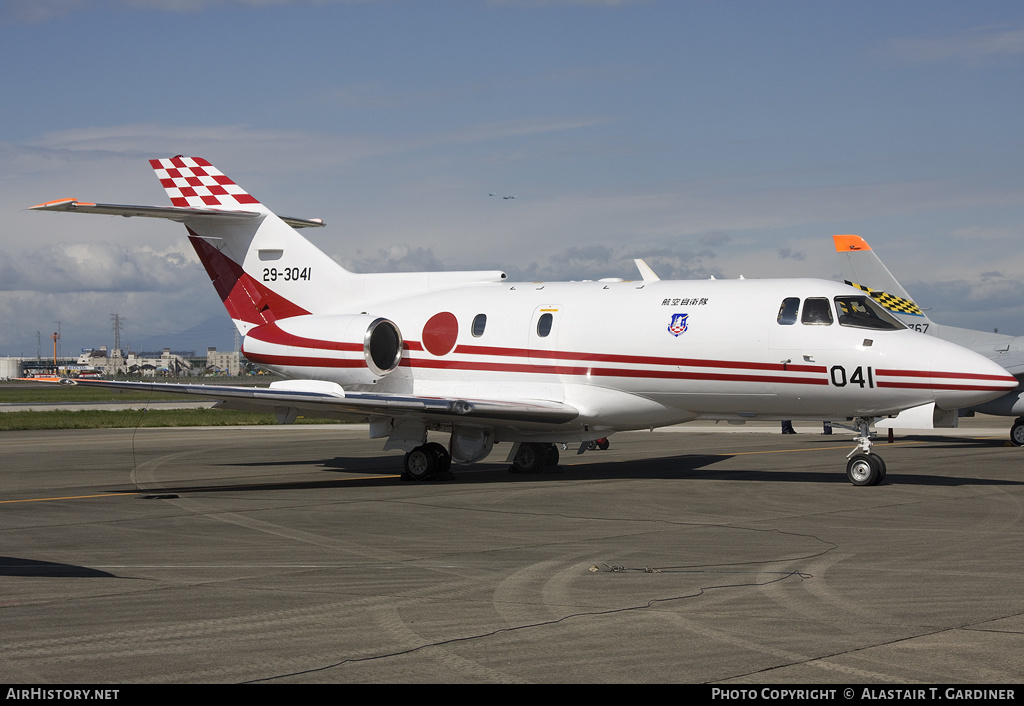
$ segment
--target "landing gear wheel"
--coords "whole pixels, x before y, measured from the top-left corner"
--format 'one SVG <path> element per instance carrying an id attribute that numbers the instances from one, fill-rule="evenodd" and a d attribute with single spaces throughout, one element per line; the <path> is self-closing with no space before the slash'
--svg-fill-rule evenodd
<path id="1" fill-rule="evenodd" d="M 610 445 L 610 441 L 606 438 L 602 438 L 595 441 L 598 449 L 603 451 L 608 449 Z"/>
<path id="2" fill-rule="evenodd" d="M 512 461 L 511 473 L 535 473 L 540 471 L 545 462 L 547 455 L 547 450 L 544 444 L 534 443 L 521 443 Z"/>
<path id="3" fill-rule="evenodd" d="M 404 460 L 404 471 L 402 475 L 402 480 L 423 481 L 432 479 L 439 468 L 440 462 L 435 452 L 426 445 L 422 445 L 406 453 Z"/>
<path id="4" fill-rule="evenodd" d="M 1024 446 L 1024 419 L 1016 419 L 1010 431 L 1010 440 L 1013 445 L 1018 446 Z"/>
<path id="5" fill-rule="evenodd" d="M 444 472 L 449 471 L 452 463 L 450 455 L 448 451 L 442 444 L 436 442 L 432 442 L 425 445 L 425 449 L 434 455 L 438 462 L 438 472 Z"/>
<path id="6" fill-rule="evenodd" d="M 850 458 L 847 467 L 847 476 L 852 484 L 858 486 L 870 486 L 877 485 L 885 477 L 885 465 L 881 458 L 874 454 L 868 454 L 858 453 Z"/>
<path id="7" fill-rule="evenodd" d="M 559 450 L 555 444 L 547 444 L 544 453 L 544 468 L 553 468 L 558 466 L 559 458 Z"/>
<path id="8" fill-rule="evenodd" d="M 558 466 L 559 452 L 555 444 L 548 443 L 522 442 L 512 460 L 512 465 L 508 471 L 515 473 L 535 473 L 550 469 L 554 469 Z"/>
<path id="9" fill-rule="evenodd" d="M 437 468 L 434 474 L 435 479 L 451 480 L 453 477 L 451 470 L 452 461 L 451 456 L 447 449 L 442 444 L 435 442 L 431 442 L 423 446 L 426 450 L 434 455 L 437 463 Z"/>

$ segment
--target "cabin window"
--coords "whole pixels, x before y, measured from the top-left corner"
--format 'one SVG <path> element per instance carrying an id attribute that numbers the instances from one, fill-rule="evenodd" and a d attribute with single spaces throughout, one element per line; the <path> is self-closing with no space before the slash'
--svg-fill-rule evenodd
<path id="1" fill-rule="evenodd" d="M 903 324 L 868 296 L 839 296 L 834 298 L 839 323 L 843 326 L 881 330 L 896 330 L 906 328 Z"/>
<path id="2" fill-rule="evenodd" d="M 486 325 L 487 318 L 486 314 L 480 313 L 473 319 L 471 334 L 475 337 L 479 337 L 483 335 Z"/>
<path id="3" fill-rule="evenodd" d="M 782 325 L 791 325 L 796 323 L 799 306 L 799 298 L 791 297 L 783 300 L 778 313 L 778 323 Z"/>
<path id="4" fill-rule="evenodd" d="M 547 337 L 551 331 L 553 320 L 553 315 L 550 313 L 543 313 L 538 321 L 537 328 L 537 334 L 541 337 Z"/>
<path id="5" fill-rule="evenodd" d="M 803 310 L 801 317 L 801 322 L 806 325 L 831 325 L 833 321 L 831 306 L 828 298 L 809 298 L 805 300 Z"/>

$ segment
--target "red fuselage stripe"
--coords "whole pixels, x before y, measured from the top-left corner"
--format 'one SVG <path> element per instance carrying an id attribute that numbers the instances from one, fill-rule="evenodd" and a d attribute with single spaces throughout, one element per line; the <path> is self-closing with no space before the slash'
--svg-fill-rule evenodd
<path id="1" fill-rule="evenodd" d="M 895 382 L 877 381 L 877 387 L 882 388 L 919 389 L 939 390 L 962 391 L 989 391 L 996 392 L 1004 388 L 979 385 L 959 385 L 947 383 L 940 383 L 936 384 L 926 383 Z"/>
<path id="2" fill-rule="evenodd" d="M 541 364 L 477 363 L 458 361 L 424 360 L 411 360 L 407 358 L 402 361 L 402 366 L 417 368 L 470 370 L 477 371 L 580 376 L 640 378 L 657 379 L 715 380 L 721 381 L 827 385 L 828 381 L 823 378 L 790 377 L 720 373 L 645 370 L 621 368 L 598 368 L 583 366 L 560 366 Z M 351 359 L 253 354 L 246 354 L 255 363 L 293 367 L 347 368 L 365 367 L 363 359 Z"/>
<path id="3" fill-rule="evenodd" d="M 810 373 L 826 373 L 825 366 L 815 366 L 752 362 L 629 355 L 536 350 L 503 347 L 459 346 L 455 350 L 455 354 L 542 359 L 550 359 L 560 361 L 587 361 L 624 364 L 719 368 L 766 371 Z M 275 324 L 256 328 L 248 334 L 254 339 L 271 344 L 316 350 L 362 351 L 363 346 L 359 344 L 335 342 L 301 337 L 288 333 Z M 407 340 L 403 344 L 407 351 L 423 351 L 422 343 Z M 472 365 L 487 365 L 480 363 L 468 363 L 461 361 L 439 361 L 449 363 L 449 366 L 429 366 L 434 367 L 466 367 Z M 534 370 L 539 366 L 528 365 L 527 370 Z"/>
<path id="4" fill-rule="evenodd" d="M 616 354 L 588 353 L 582 352 L 460 345 L 455 350 L 455 354 L 505 356 L 510 357 L 551 358 L 557 360 L 574 360 L 649 365 L 666 365 L 692 367 L 711 367 L 818 373 L 826 372 L 825 366 L 814 366 L 719 360 L 711 360 Z"/>
<path id="5" fill-rule="evenodd" d="M 322 350 L 363 351 L 363 345 L 357 343 L 339 342 L 301 337 L 282 330 L 276 322 L 253 329 L 247 334 L 247 338 L 275 345 Z"/>
<path id="6" fill-rule="evenodd" d="M 400 365 L 413 368 L 579 376 L 660 379 L 713 380 L 723 381 L 823 385 L 829 385 L 827 378 L 669 370 L 659 370 L 581 365 L 559 365 L 546 362 L 528 363 L 468 361 L 451 359 L 413 358 L 406 355 Z M 564 361 L 576 361 L 697 368 L 715 368 L 786 373 L 826 373 L 827 367 L 754 362 L 522 349 L 518 348 L 459 345 L 455 350 L 456 354 Z M 300 348 L 354 352 L 362 351 L 363 345 L 306 338 L 287 333 L 274 323 L 249 332 L 253 339 L 277 345 Z M 350 368 L 364 367 L 365 361 L 361 358 L 350 359 L 246 352 L 253 362 L 292 367 Z M 1008 376 L 931 371 L 875 369 L 876 376 L 942 379 L 958 379 L 964 381 L 1017 382 Z M 955 390 L 992 390 L 989 386 L 946 383 L 888 381 L 879 379 L 876 386 L 881 388 Z M 424 349 L 418 341 L 405 341 L 405 350 L 419 352 Z"/>
<path id="7" fill-rule="evenodd" d="M 367 367 L 366 361 L 361 358 L 344 359 L 340 358 L 321 358 L 301 356 L 287 356 L 258 354 L 246 352 L 246 358 L 252 362 L 269 365 L 293 367 L 320 368 L 363 368 Z"/>
<path id="8" fill-rule="evenodd" d="M 876 376 L 909 377 L 954 378 L 973 380 L 989 380 L 1003 382 L 1016 381 L 1009 375 L 1000 375 L 980 374 L 949 372 L 941 372 L 906 370 L 898 370 L 876 369 L 875 372 Z"/>

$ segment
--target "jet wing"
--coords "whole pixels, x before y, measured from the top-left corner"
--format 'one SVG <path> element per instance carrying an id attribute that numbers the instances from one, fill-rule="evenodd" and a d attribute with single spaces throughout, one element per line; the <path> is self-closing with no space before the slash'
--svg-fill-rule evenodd
<path id="1" fill-rule="evenodd" d="M 213 218 L 222 221 L 244 221 L 264 216 L 264 213 L 254 211 L 211 209 L 168 206 L 151 206 L 108 204 L 81 202 L 73 198 L 67 198 L 32 206 L 28 210 L 42 210 L 113 215 L 125 217 L 140 217 L 161 218 L 183 223 L 188 219 L 201 218 Z M 294 228 L 309 227 L 321 227 L 325 225 L 321 219 L 308 219 L 280 216 L 281 220 Z"/>
<path id="2" fill-rule="evenodd" d="M 570 421 L 578 416 L 578 411 L 569 405 L 543 400 L 495 400 L 434 397 L 388 393 L 371 393 L 347 391 L 335 383 L 309 380 L 300 380 L 276 382 L 269 387 L 257 387 L 67 379 L 62 379 L 60 383 L 65 384 L 191 395 L 220 401 L 218 407 L 247 411 L 263 411 L 276 414 L 281 419 L 294 419 L 294 414 L 327 417 L 360 415 L 392 417 L 399 416 L 431 417 L 440 420 L 453 417 L 495 421 L 559 423 Z"/>
<path id="3" fill-rule="evenodd" d="M 1020 380 L 1024 375 L 1024 352 L 1020 351 L 1001 352 L 994 355 L 989 352 L 985 352 L 975 349 L 976 350 L 1000 365 L 1005 368 L 1008 372 L 1016 377 Z"/>

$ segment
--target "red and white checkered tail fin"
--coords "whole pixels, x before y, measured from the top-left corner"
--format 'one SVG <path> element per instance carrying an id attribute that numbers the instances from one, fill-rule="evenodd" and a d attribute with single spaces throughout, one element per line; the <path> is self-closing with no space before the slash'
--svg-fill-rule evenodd
<path id="1" fill-rule="evenodd" d="M 323 226 L 319 219 L 281 218 L 203 158 L 177 156 L 172 158 L 152 159 L 150 163 L 171 201 L 172 208 L 156 209 L 161 216 L 181 220 L 188 230 L 190 242 L 207 271 L 230 316 L 243 334 L 253 328 L 285 318 L 323 312 L 334 303 L 348 301 L 354 296 L 354 276 L 297 232 L 296 228 Z"/>
<path id="2" fill-rule="evenodd" d="M 260 202 L 203 158 L 177 156 L 169 159 L 153 159 L 149 161 L 174 206 L 181 207 L 260 211 Z"/>

